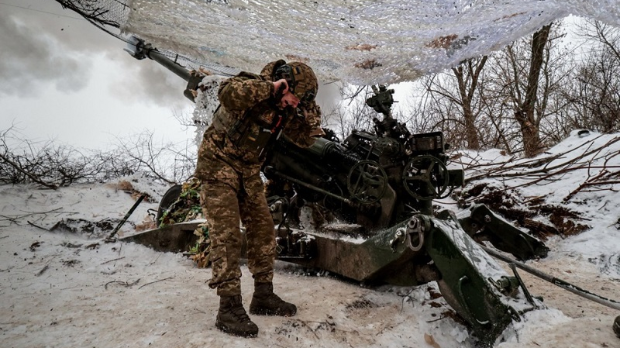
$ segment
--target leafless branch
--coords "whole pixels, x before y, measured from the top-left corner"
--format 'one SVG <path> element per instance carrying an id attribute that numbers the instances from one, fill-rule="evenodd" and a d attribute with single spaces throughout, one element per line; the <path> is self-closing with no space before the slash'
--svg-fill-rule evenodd
<path id="1" fill-rule="evenodd" d="M 149 285 L 159 282 L 171 279 L 174 277 L 166 277 L 168 278 L 161 279 L 151 282 L 145 284 L 139 287 L 138 289 L 140 289 L 148 285 Z"/>

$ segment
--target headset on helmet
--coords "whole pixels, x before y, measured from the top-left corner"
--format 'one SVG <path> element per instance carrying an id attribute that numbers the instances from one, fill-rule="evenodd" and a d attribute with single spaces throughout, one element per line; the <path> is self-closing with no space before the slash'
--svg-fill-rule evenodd
<path id="1" fill-rule="evenodd" d="M 315 75 L 311 68 L 305 64 L 300 62 L 293 62 L 289 64 L 283 64 L 277 67 L 274 72 L 274 81 L 281 79 L 286 79 L 290 91 L 303 103 L 312 101 L 315 99 L 318 88 L 318 83 Z"/>

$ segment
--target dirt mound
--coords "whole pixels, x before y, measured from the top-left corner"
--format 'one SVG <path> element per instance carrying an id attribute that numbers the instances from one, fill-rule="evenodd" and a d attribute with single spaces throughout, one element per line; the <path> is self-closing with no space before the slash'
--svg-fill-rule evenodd
<path id="1" fill-rule="evenodd" d="M 566 236 L 575 235 L 592 228 L 588 225 L 581 222 L 586 220 L 580 213 L 561 205 L 545 203 L 544 197 L 536 197 L 532 198 L 524 197 L 516 190 L 501 188 L 487 182 L 478 184 L 458 192 L 454 192 L 461 208 L 474 204 L 485 204 L 492 210 L 500 214 L 506 219 L 518 226 L 526 229 L 533 235 L 543 240 L 553 235 Z"/>

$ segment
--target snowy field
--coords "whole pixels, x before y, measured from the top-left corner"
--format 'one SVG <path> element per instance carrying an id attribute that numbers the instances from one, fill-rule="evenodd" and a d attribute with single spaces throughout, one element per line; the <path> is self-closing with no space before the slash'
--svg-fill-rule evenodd
<path id="1" fill-rule="evenodd" d="M 218 297 L 207 285 L 212 270 L 198 268 L 182 254 L 159 253 L 140 245 L 102 241 L 110 232 L 48 231 L 61 220 L 82 219 L 94 223 L 108 218 L 114 226 L 136 201 L 133 197 L 112 183 L 75 185 L 55 191 L 37 189 L 33 185 L 0 186 L 0 347 L 115 347 L 476 347 L 463 326 L 444 314 L 450 309 L 442 298 L 432 299 L 437 290 L 435 283 L 414 287 L 394 287 L 368 288 L 319 272 L 310 272 L 283 262 L 278 262 L 274 283 L 277 293 L 298 306 L 298 314 L 291 318 L 251 316 L 261 330 L 257 338 L 247 339 L 226 335 L 214 328 Z M 620 193 L 615 189 L 576 193 L 565 205 L 582 213 L 591 229 L 567 238 L 552 237 L 546 243 L 552 250 L 546 259 L 527 262 L 531 266 L 600 295 L 617 300 L 620 296 Z M 494 347 L 571 347 L 604 348 L 620 347 L 620 339 L 613 334 L 611 326 L 619 312 L 582 298 L 521 272 L 531 293 L 542 296 L 548 308 L 526 314 L 522 321 L 508 328 Z M 593 155 L 589 168 L 565 172 L 561 181 L 544 181 L 517 189 L 524 197 L 541 196 L 549 203 L 559 203 L 594 172 L 606 159 L 608 168 L 620 166 L 620 141 Z M 580 138 L 576 133 L 539 158 L 565 153 L 570 149 L 579 149 L 554 159 L 549 166 L 620 136 L 592 134 Z M 148 209 L 156 209 L 157 203 L 143 202 L 120 231 L 124 234 L 134 233 L 134 227 L 150 219 Z M 464 157 L 481 164 L 502 161 L 513 164 L 518 162 L 493 150 L 482 153 L 466 153 Z M 166 188 L 141 179 L 127 178 L 135 189 L 159 198 Z M 247 309 L 252 292 L 251 276 L 244 265 L 242 283 L 244 302 Z M 483 179 L 510 188 L 522 185 L 525 180 Z M 483 165 L 468 172 L 469 176 L 480 175 Z"/>

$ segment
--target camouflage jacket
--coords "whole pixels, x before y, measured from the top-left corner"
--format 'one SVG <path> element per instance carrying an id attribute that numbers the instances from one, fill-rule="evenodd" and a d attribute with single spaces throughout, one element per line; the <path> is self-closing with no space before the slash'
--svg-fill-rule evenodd
<path id="1" fill-rule="evenodd" d="M 286 113 L 287 122 L 283 130 L 284 134 L 299 146 L 304 147 L 310 146 L 315 142 L 310 133 L 320 127 L 321 110 L 314 101 L 303 106 L 305 117 L 298 115 L 296 111 L 289 108 L 280 111 L 276 106 L 273 100 L 274 88 L 272 82 L 263 76 L 243 72 L 238 75 L 222 82 L 219 88 L 218 95 L 220 106 L 214 114 L 213 122 L 205 132 L 199 153 L 195 177 L 201 180 L 206 180 L 227 177 L 232 173 L 222 173 L 228 169 L 220 168 L 224 163 L 245 177 L 259 173 L 262 161 L 257 150 L 243 146 L 239 146 L 235 140 L 231 138 L 231 129 L 247 118 L 251 118 L 255 121 L 247 123 L 254 127 L 264 127 L 272 124 L 273 119 L 280 113 Z"/>

